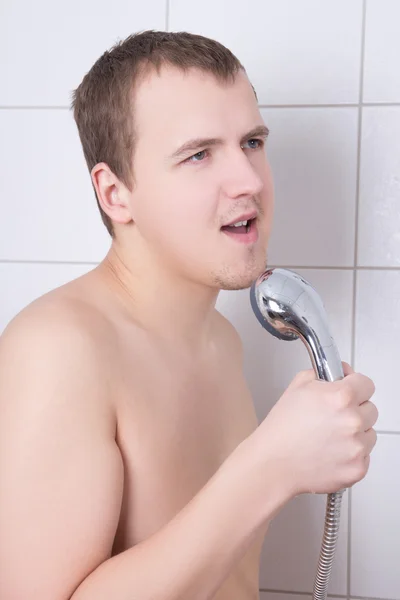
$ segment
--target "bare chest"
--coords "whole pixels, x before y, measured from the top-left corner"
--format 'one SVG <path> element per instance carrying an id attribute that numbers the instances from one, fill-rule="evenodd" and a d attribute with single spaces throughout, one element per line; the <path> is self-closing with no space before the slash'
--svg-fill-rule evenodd
<path id="1" fill-rule="evenodd" d="M 176 515 L 210 479 L 228 456 L 258 426 L 252 399 L 242 373 L 227 357 L 226 361 L 211 365 L 202 365 L 188 369 L 173 360 L 165 363 L 146 359 L 131 377 L 126 373 L 124 387 L 118 402 L 118 418 L 117 441 L 124 461 L 124 491 L 119 524 L 112 553 L 117 554 L 151 536 Z M 215 600 L 258 600 L 258 576 L 259 560 L 263 539 L 259 538 L 252 546 L 216 594 Z"/>
<path id="2" fill-rule="evenodd" d="M 124 493 L 120 523 L 114 549 L 120 551 L 152 535 L 178 512 L 200 490 L 239 443 L 252 432 L 257 425 L 253 403 L 242 375 L 215 371 L 213 372 L 185 373 L 161 368 L 150 377 L 150 373 L 143 372 L 140 381 L 136 380 L 130 396 L 128 386 L 125 390 L 125 397 L 120 400 L 117 442 L 124 461 Z"/>

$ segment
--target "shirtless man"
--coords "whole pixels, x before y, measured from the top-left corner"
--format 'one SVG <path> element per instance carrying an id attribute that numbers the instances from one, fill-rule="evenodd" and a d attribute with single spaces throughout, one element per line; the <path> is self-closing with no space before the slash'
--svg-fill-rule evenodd
<path id="1" fill-rule="evenodd" d="M 35 300 L 10 322 L 0 342 L 0 532 L 0 598 L 11 600 L 257 600 L 260 549 L 270 521 L 291 498 L 304 492 L 331 493 L 365 478 L 376 437 L 377 410 L 372 401 L 374 382 L 345 365 L 346 378 L 334 383 L 317 382 L 312 370 L 299 373 L 259 427 L 243 373 L 241 341 L 231 324 L 214 309 L 219 289 L 245 289 L 264 270 L 273 209 L 272 179 L 264 147 L 267 130 L 259 112 L 253 88 L 236 58 L 217 42 L 183 33 L 145 32 L 127 39 L 97 61 L 74 94 L 74 112 L 103 220 L 112 235 L 110 252 L 93 271 Z M 228 227 L 240 221 L 248 221 L 250 226 Z"/>

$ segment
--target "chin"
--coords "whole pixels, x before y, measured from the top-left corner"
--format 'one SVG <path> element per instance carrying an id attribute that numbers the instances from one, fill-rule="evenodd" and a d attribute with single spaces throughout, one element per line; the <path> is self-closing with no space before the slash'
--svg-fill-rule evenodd
<path id="1" fill-rule="evenodd" d="M 267 269 L 267 260 L 265 256 L 262 259 L 254 260 L 244 265 L 239 265 L 228 267 L 226 266 L 217 273 L 215 275 L 215 284 L 222 290 L 240 290 L 249 288 L 256 279 L 260 275 Z"/>

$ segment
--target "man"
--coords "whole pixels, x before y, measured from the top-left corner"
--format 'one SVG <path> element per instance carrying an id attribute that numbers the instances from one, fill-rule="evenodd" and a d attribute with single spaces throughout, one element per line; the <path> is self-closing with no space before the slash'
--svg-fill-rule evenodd
<path id="1" fill-rule="evenodd" d="M 376 435 L 372 428 L 378 416 L 370 400 L 375 388 L 369 377 L 354 373 L 347 364 L 345 380 L 330 384 L 316 381 L 312 371 L 301 372 L 259 427 L 243 373 L 241 343 L 233 326 L 214 309 L 219 289 L 245 289 L 264 270 L 273 211 L 272 178 L 264 147 L 268 131 L 259 112 L 254 91 L 240 62 L 218 42 L 185 33 L 145 32 L 131 36 L 98 59 L 73 95 L 74 113 L 102 217 L 112 237 L 110 252 L 93 271 L 37 299 L 12 320 L 1 338 L 0 351 L 1 504 L 0 593 L 2 600 L 253 600 L 258 598 L 259 551 L 270 521 L 288 500 L 299 493 L 336 491 L 365 477 Z"/>

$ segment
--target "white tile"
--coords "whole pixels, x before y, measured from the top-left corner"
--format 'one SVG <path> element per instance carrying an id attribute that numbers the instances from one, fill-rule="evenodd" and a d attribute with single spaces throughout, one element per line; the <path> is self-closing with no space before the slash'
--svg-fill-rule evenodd
<path id="1" fill-rule="evenodd" d="M 71 113 L 66 110 L 32 110 L 18 109 L 0 111 L 0 158 L 4 175 L 0 180 L 0 194 L 2 205 L 2 223 L 8 223 L 7 227 L 3 226 L 0 238 L 0 259 L 31 260 L 100 261 L 110 245 L 110 238 L 101 220 L 87 167 L 83 155 L 76 127 Z"/>
<path id="2" fill-rule="evenodd" d="M 233 51 L 245 67 L 256 90 L 260 104 L 344 103 L 358 101 L 359 89 L 362 7 L 362 0 L 326 0 L 322 2 L 315 0 L 253 0 L 250 5 L 242 0 L 205 0 L 195 3 L 184 0 L 170 0 L 170 31 L 186 30 L 216 39 Z"/>
<path id="3" fill-rule="evenodd" d="M 142 29 L 165 29 L 166 0 L 115 0 L 111 4 L 103 0 L 70 0 L 66 2 L 54 2 L 50 0 L 38 0 L 31 2 L 23 0 L 2 3 L 0 25 L 0 57 L 7 57 L 2 62 L 2 84 L 0 88 L 0 105 L 70 105 L 70 92 L 78 86 L 85 74 L 99 57 L 117 41 Z"/>
<path id="4" fill-rule="evenodd" d="M 299 340 L 288 342 L 279 340 L 263 329 L 253 313 L 250 302 L 249 289 L 236 292 L 222 290 L 217 301 L 217 308 L 233 323 L 240 335 L 244 345 L 245 373 L 251 390 L 259 420 L 263 419 L 288 386 L 298 371 L 312 368 L 308 353 L 303 343 Z M 300 269 L 296 271 L 314 287 L 324 302 L 331 334 L 336 343 L 342 360 L 350 363 L 351 355 L 351 310 L 353 291 L 353 274 L 349 271 Z"/>
<path id="5" fill-rule="evenodd" d="M 364 84 L 363 101 L 368 102 L 400 102 L 400 71 L 399 67 L 400 45 L 399 29 L 400 13 L 400 4 L 398 0 L 367 0 L 366 21 L 364 76 Z"/>
<path id="6" fill-rule="evenodd" d="M 400 515 L 398 503 L 400 492 L 400 436 L 381 434 L 371 456 L 370 468 L 366 478 L 354 486 L 352 493 L 351 562 L 351 594 L 355 596 L 363 596 L 385 598 L 400 600 L 400 572 L 399 567 L 400 545 Z"/>
<path id="7" fill-rule="evenodd" d="M 400 271 L 358 271 L 357 277 L 356 334 L 355 357 L 355 369 L 371 378 L 375 382 L 376 390 L 372 400 L 379 409 L 379 418 L 375 428 L 380 430 L 393 431 L 400 431 L 400 413 L 398 371 L 400 364 Z"/>
<path id="8" fill-rule="evenodd" d="M 400 266 L 400 107 L 367 107 L 363 109 L 360 184 L 359 236 L 358 243 L 358 264 L 362 266 Z"/>
<path id="9" fill-rule="evenodd" d="M 288 591 L 312 592 L 322 543 L 327 495 L 301 495 L 291 500 L 272 521 L 266 535 L 261 558 L 260 588 L 267 589 L 282 589 Z M 342 501 L 339 533 L 334 561 L 331 574 L 329 589 L 330 594 L 346 594 L 347 578 L 347 545 L 348 523 L 348 492 L 344 492 Z"/>
<path id="10" fill-rule="evenodd" d="M 82 265 L 18 263 L 0 263 L 0 288 L 1 292 L 0 305 L 0 334 L 9 322 L 24 308 L 34 300 L 53 289 L 62 285 L 70 281 L 91 270 L 94 266 L 81 264 Z"/>
<path id="11" fill-rule="evenodd" d="M 357 126 L 357 108 L 316 108 L 290 109 L 262 109 L 263 118 L 270 129 L 270 138 L 267 143 L 267 152 L 271 163 L 275 184 L 275 213 L 269 249 L 270 264 L 305 266 L 352 266 L 354 262 L 356 187 Z"/>

